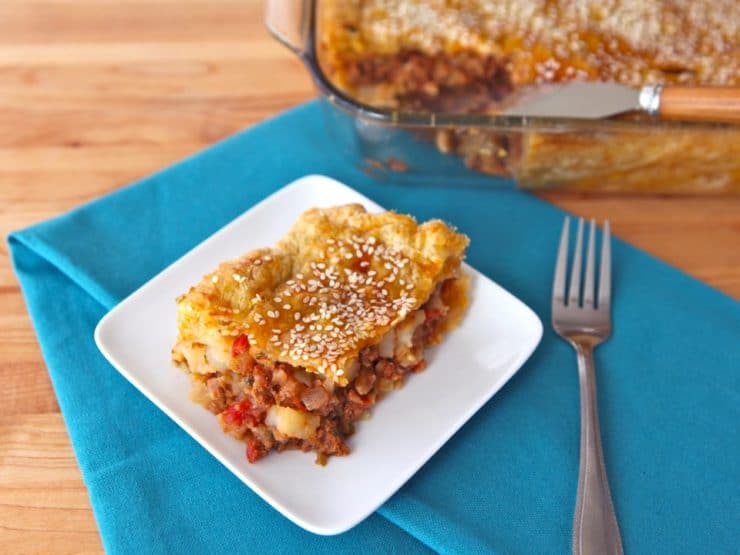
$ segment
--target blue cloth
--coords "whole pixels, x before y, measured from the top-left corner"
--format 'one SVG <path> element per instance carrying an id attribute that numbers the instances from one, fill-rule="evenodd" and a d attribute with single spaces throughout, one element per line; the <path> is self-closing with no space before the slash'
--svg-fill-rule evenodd
<path id="1" fill-rule="evenodd" d="M 569 553 L 579 454 L 579 404 L 574 352 L 547 327 L 541 345 L 528 363 L 378 512 L 349 532 L 335 537 L 317 537 L 291 524 L 250 491 L 122 378 L 99 354 L 93 342 L 93 327 L 108 309 L 206 237 L 284 184 L 307 173 L 322 173 L 344 181 L 385 206 L 423 218 L 442 217 L 470 235 L 469 262 L 529 304 L 548 323 L 549 292 L 562 211 L 520 191 L 456 187 L 419 188 L 375 182 L 344 158 L 326 130 L 318 104 L 309 103 L 228 139 L 157 174 L 57 218 L 13 234 L 9 239 L 13 260 L 93 506 L 106 550 L 110 553 L 362 552 Z M 618 240 L 613 249 L 615 276 L 614 334 L 596 353 L 602 434 L 613 495 L 627 553 L 738 553 L 740 512 L 740 308 L 735 301 Z"/>

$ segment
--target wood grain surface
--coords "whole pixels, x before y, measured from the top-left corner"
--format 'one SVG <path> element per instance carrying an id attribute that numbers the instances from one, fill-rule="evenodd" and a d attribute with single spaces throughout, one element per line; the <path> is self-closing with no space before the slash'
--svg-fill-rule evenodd
<path id="1" fill-rule="evenodd" d="M 249 0 L 1 0 L 0 5 L 0 232 L 4 236 L 10 231 L 50 217 L 90 199 L 109 192 L 314 95 L 309 78 L 297 60 L 268 36 L 263 27 L 261 1 Z M 0 544 L 3 553 L 94 553 L 102 549 L 86 493 L 24 304 L 3 243 L 0 247 L 0 332 L 4 341 L 0 363 Z M 548 200 L 578 214 L 611 219 L 616 234 L 736 298 L 740 296 L 740 198 L 619 198 L 547 193 Z"/>

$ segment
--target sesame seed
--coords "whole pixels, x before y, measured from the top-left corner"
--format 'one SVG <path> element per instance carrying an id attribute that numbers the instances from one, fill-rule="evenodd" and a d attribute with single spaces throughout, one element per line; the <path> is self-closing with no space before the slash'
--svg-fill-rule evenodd
<path id="1" fill-rule="evenodd" d="M 213 275 L 211 279 L 212 283 L 216 284 L 219 280 L 219 276 L 217 275 Z"/>
<path id="2" fill-rule="evenodd" d="M 291 305 L 289 303 L 285 303 L 283 306 L 283 309 L 288 310 L 292 309 L 291 308 Z"/>

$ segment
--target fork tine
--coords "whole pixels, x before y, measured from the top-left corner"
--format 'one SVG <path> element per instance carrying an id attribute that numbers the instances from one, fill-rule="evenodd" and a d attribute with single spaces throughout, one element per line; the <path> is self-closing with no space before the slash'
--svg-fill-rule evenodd
<path id="1" fill-rule="evenodd" d="M 595 235 L 596 229 L 595 224 L 595 220 L 591 218 L 589 229 L 589 236 L 587 250 L 587 255 L 585 275 L 584 291 L 583 295 L 584 297 L 583 305 L 592 307 L 594 304 L 594 291 L 595 243 Z"/>
<path id="2" fill-rule="evenodd" d="M 603 306 L 607 307 L 610 305 L 611 293 L 611 270 L 610 225 L 608 220 L 604 225 L 602 237 L 601 262 L 599 284 L 598 305 L 600 309 Z"/>
<path id="3" fill-rule="evenodd" d="M 583 218 L 579 218 L 577 231 L 575 251 L 572 269 L 571 267 L 570 288 L 568 305 L 578 306 L 580 302 L 581 263 L 582 253 Z"/>
<path id="4" fill-rule="evenodd" d="M 553 290 L 552 299 L 553 305 L 558 304 L 564 304 L 566 285 L 567 258 L 568 250 L 569 228 L 570 219 L 566 217 L 563 225 L 558 252 L 553 284 Z"/>

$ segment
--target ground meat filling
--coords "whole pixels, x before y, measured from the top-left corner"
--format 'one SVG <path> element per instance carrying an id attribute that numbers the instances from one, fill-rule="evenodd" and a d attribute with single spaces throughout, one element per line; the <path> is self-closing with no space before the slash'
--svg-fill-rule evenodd
<path id="1" fill-rule="evenodd" d="M 347 84 L 356 90 L 379 85 L 391 85 L 396 97 L 391 101 L 403 109 L 455 113 L 481 113 L 486 111 L 493 102 L 499 101 L 513 89 L 507 69 L 507 60 L 466 52 L 430 55 L 414 50 L 404 50 L 392 55 L 346 60 L 345 69 Z"/>
<path id="2" fill-rule="evenodd" d="M 442 302 L 439 288 L 415 316 L 411 345 L 406 345 L 403 361 L 397 359 L 398 349 L 390 357 L 382 355 L 378 345 L 368 346 L 359 353 L 357 375 L 346 387 L 328 386 L 322 377 L 284 363 L 273 363 L 265 359 L 253 359 L 246 348 L 232 350 L 232 356 L 237 359 L 231 370 L 203 375 L 193 375 L 195 386 L 193 398 L 217 415 L 224 430 L 246 444 L 247 460 L 255 462 L 273 450 L 297 449 L 318 452 L 317 462 L 324 463 L 329 455 L 347 455 L 350 450 L 345 441 L 354 431 L 354 426 L 384 394 L 401 386 L 409 373 L 422 371 L 426 364 L 423 355 L 424 348 L 437 342 L 449 309 Z M 234 344 L 243 340 L 240 335 Z"/>

